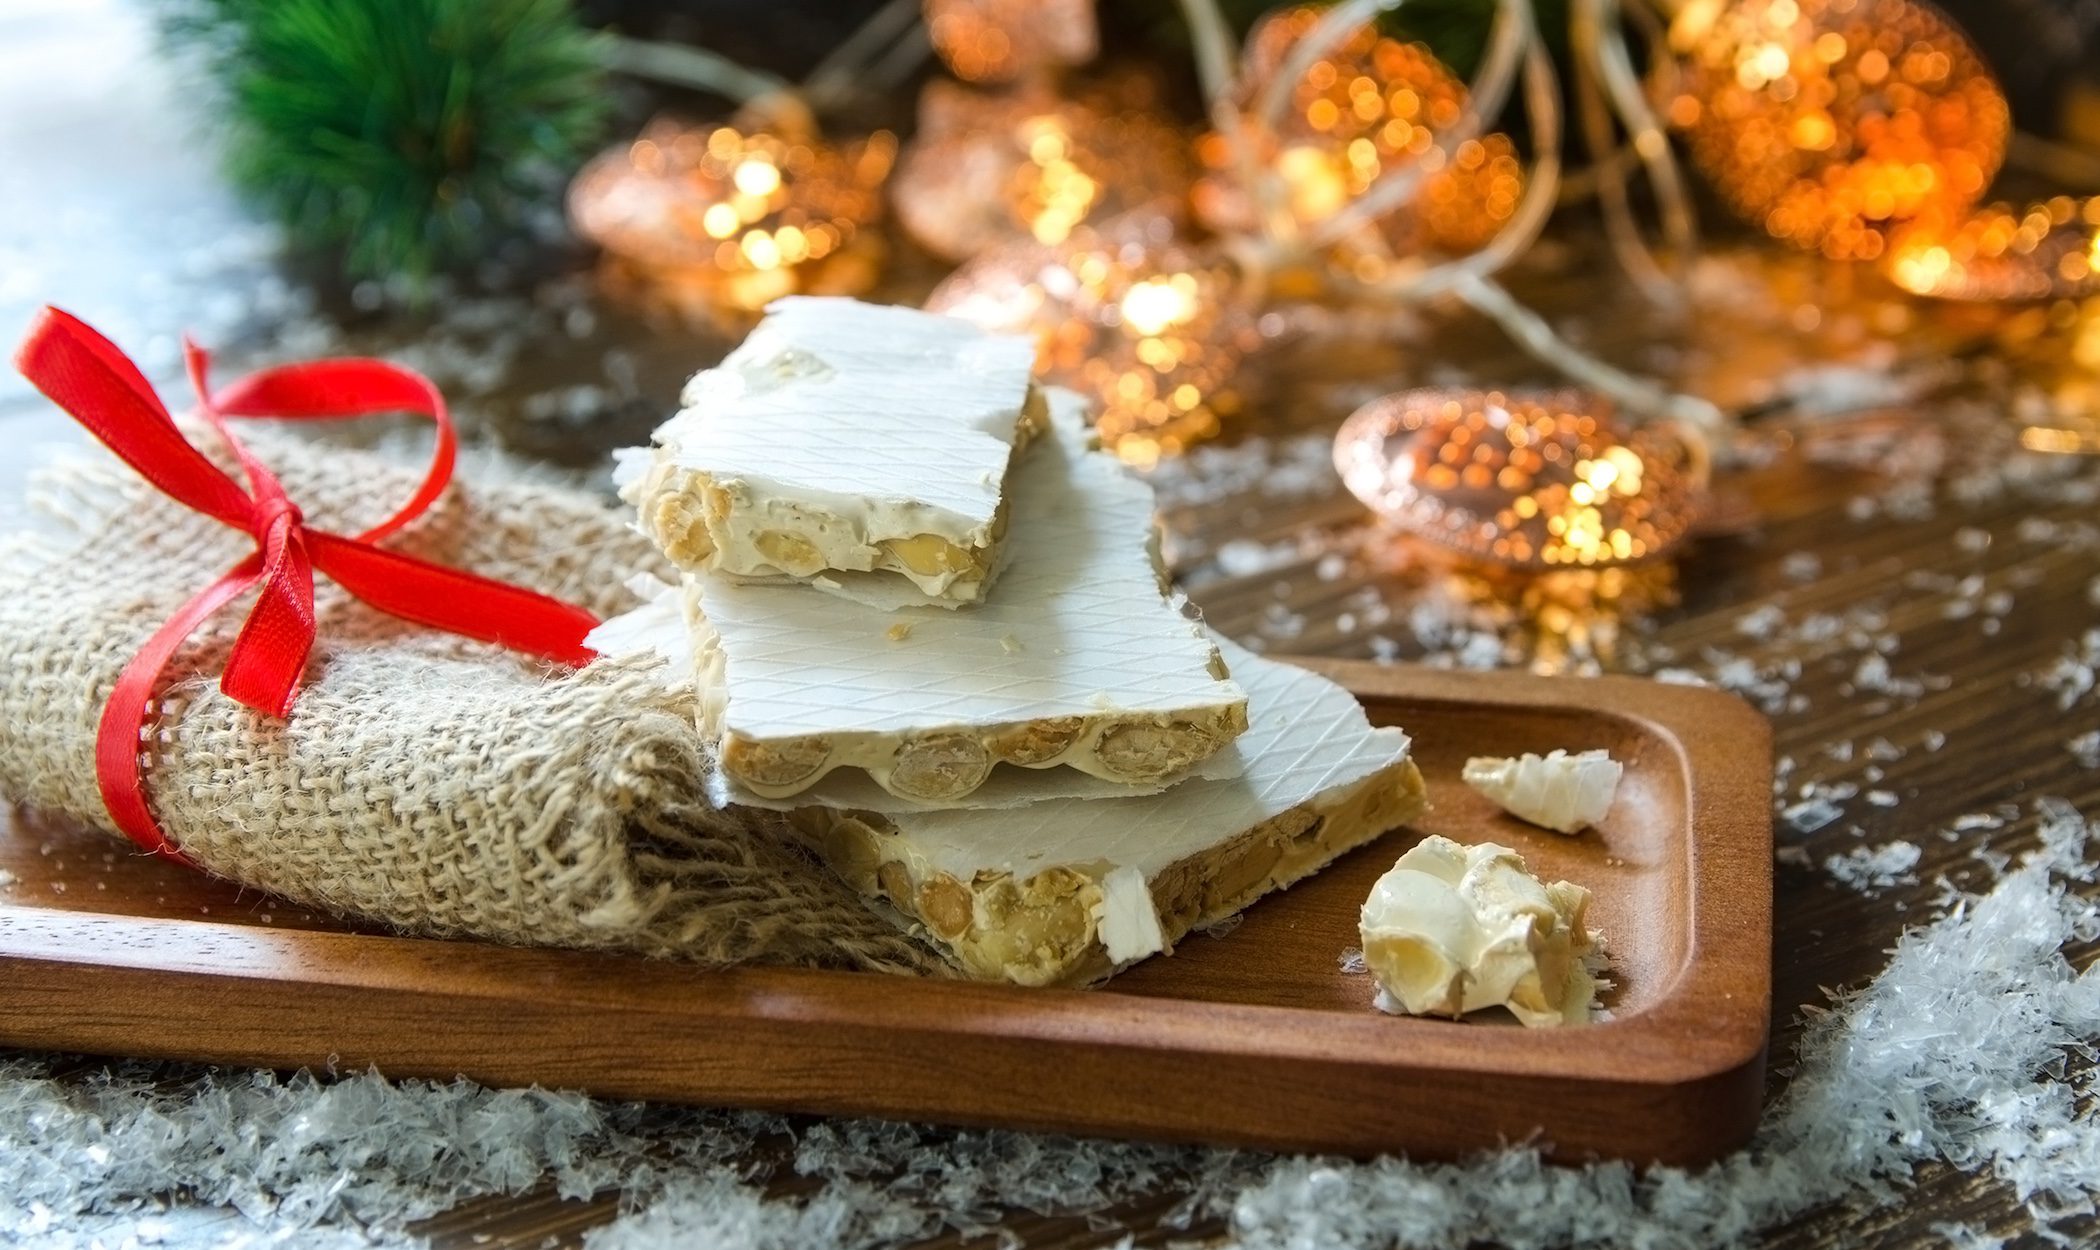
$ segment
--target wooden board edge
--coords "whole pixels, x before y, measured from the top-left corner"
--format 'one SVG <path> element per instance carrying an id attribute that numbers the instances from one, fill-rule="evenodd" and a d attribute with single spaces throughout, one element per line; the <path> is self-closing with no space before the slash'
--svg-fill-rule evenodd
<path id="1" fill-rule="evenodd" d="M 1576 679 L 1549 689 L 1528 675 L 1439 673 L 1425 694 L 1418 670 L 1398 674 L 1361 662 L 1315 662 L 1361 696 L 1571 707 L 1639 720 L 1678 751 L 1692 792 L 1726 829 L 1710 855 L 1694 857 L 1701 898 L 1693 916 L 1701 948 L 1691 976 L 1637 1015 L 1557 1040 L 1505 1029 L 1457 1032 L 1437 1022 L 1352 1020 L 1276 1007 L 1117 996 L 1114 990 L 1029 992 L 1073 995 L 1073 1013 L 1020 1009 L 1008 987 L 938 982 L 926 990 L 984 1013 L 968 1025 L 986 1052 L 1041 1059 L 1062 1049 L 1098 1066 L 1111 1059 L 1148 1079 L 1176 1079 L 1176 1068 L 1252 1065 L 1242 1078 L 1251 1090 L 1285 1064 L 1301 1078 L 1322 1071 L 1362 1088 L 1438 1087 L 1501 1063 L 1500 1085 L 1584 1110 L 1549 1129 L 1556 1160 L 1615 1157 L 1693 1164 L 1740 1143 L 1757 1121 L 1770 1013 L 1769 726 L 1743 703 L 1719 692 L 1618 678 Z M 808 1097 L 731 1082 L 735 1060 L 690 1044 L 707 1030 L 751 1026 L 779 1041 L 811 1025 L 825 987 L 868 982 L 858 974 L 758 968 L 719 973 L 628 956 L 507 948 L 424 939 L 278 930 L 203 921 L 86 915 L 0 905 L 0 1031 L 14 1044 L 282 1066 L 288 1055 L 325 1066 L 325 1036 L 256 1019 L 248 1007 L 271 999 L 270 986 L 319 984 L 335 1002 L 367 1001 L 390 1017 L 427 1017 L 434 1033 L 449 1010 L 535 1019 L 547 1044 L 560 1044 L 558 1012 L 576 1014 L 594 999 L 631 1008 L 635 997 L 609 993 L 586 970 L 594 960 L 675 993 L 672 1008 L 644 1008 L 645 1032 L 675 1049 L 679 1070 L 650 1076 L 651 1056 L 596 1044 L 604 1064 L 577 1073 L 577 1084 L 611 1096 L 717 1101 L 837 1114 L 897 1115 L 895 1096 L 830 1086 Z M 1153 1123 L 1132 1106 L 1111 1113 L 945 1102 L 933 1086 L 911 1114 L 953 1122 L 1365 1154 L 1405 1144 L 1420 1157 L 1440 1157 L 1494 1144 L 1479 1137 L 1486 1118 L 1451 1131 L 1419 1107 L 1396 1123 L 1322 1127 L 1300 1107 L 1244 1129 Z M 368 1038 L 352 1050 L 396 1076 L 469 1076 L 499 1084 L 526 1083 L 566 1069 L 488 1055 L 465 1066 Z M 159 1037 L 118 1001 L 152 1002 L 162 1022 L 203 998 L 247 1023 L 231 1044 L 200 1046 Z M 1687 718 L 1741 717 L 1740 732 L 1762 743 L 1763 765 L 1720 767 L 1685 745 Z M 1757 884 L 1726 910 L 1747 922 L 1707 934 L 1719 917 L 1706 897 L 1714 875 L 1732 864 Z M 83 980 L 121 991 L 74 1028 L 46 1027 L 53 1004 L 79 997 Z M 879 1013 L 873 1033 L 935 1049 L 951 1044 L 952 1018 L 939 1031 Z M 1717 959 L 1737 966 L 1732 997 L 1698 1002 L 1699 972 Z M 1653 1123 L 1636 1136 L 1614 1138 L 1597 1127 L 1614 1105 L 1640 1107 Z M 38 941 L 30 932 L 57 914 L 102 931 L 91 941 Z M 302 960 L 319 948 L 334 952 L 302 982 L 276 982 L 283 959 Z M 1260 1052 L 1206 1050 L 1202 1038 L 1262 1037 Z M 864 994 L 825 1006 L 868 1025 Z M 1593 1071 L 1596 1044 L 1607 1036 L 1616 1076 Z M 164 967 L 170 946 L 191 949 L 180 976 Z M 1150 1025 L 1118 1028 L 1114 1018 L 1141 1008 Z M 384 941 L 388 955 L 372 968 L 359 952 Z M 832 1047 L 833 1062 L 866 1062 L 867 1056 Z M 765 1069 L 778 1052 L 743 1059 Z M 291 1011 L 304 1027 L 328 1023 Z M 1400 1059 L 1364 1059 L 1399 1048 Z"/>
<path id="2" fill-rule="evenodd" d="M 1581 1078 L 1554 1069 L 1451 1073 L 1416 1064 L 1404 1053 L 1382 1063 L 1357 1054 L 1287 1062 L 1247 1050 L 1201 1059 L 1182 1052 L 1094 1042 L 1056 1047 L 1010 1047 L 959 1056 L 945 1022 L 933 1017 L 875 1034 L 817 1029 L 789 1016 L 742 1018 L 711 1034 L 673 1004 L 624 1012 L 619 1030 L 598 1030 L 591 1015 L 528 992 L 506 1000 L 467 1000 L 415 987 L 277 982 L 229 972 L 187 972 L 10 956 L 0 963 L 0 1034 L 10 1044 L 96 1053 L 341 1072 L 375 1068 L 395 1078 L 472 1079 L 494 1086 L 546 1085 L 587 1089 L 597 1095 L 1265 1148 L 1368 1155 L 1403 1150 L 1419 1158 L 1449 1158 L 1541 1131 L 1556 1161 L 1609 1157 L 1683 1165 L 1704 1161 L 1757 1112 L 1758 1065 L 1687 1083 Z M 996 1062 L 1013 1078 L 976 1086 L 952 1081 L 951 1056 L 971 1071 Z M 1235 1109 L 1223 1122 L 1207 1118 L 1221 1104 Z"/>

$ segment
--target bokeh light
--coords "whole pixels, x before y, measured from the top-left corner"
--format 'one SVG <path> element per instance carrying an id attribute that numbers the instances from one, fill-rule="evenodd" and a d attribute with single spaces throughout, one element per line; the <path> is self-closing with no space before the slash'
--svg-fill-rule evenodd
<path id="1" fill-rule="evenodd" d="M 1404 256 L 1431 249 L 1457 254 L 1477 249 L 1494 236 L 1514 214 L 1524 188 L 1522 166 L 1507 135 L 1491 134 L 1461 142 L 1447 151 L 1441 139 L 1460 121 L 1468 99 L 1467 88 L 1422 45 L 1388 38 L 1367 24 L 1352 31 L 1291 88 L 1288 106 L 1273 133 L 1260 133 L 1251 123 L 1242 129 L 1256 145 L 1263 177 L 1271 178 L 1291 230 L 1300 234 L 1339 213 L 1386 176 L 1413 169 L 1422 176 L 1413 196 L 1381 216 L 1372 229 L 1391 252 Z M 1251 31 L 1244 55 L 1241 104 L 1248 107 L 1273 81 L 1294 47 L 1313 31 L 1325 11 L 1301 5 L 1269 14 Z M 1198 186 L 1195 203 L 1198 219 L 1220 231 L 1246 232 L 1256 226 L 1227 136 L 1213 132 L 1197 148 L 1207 175 Z"/>
<path id="2" fill-rule="evenodd" d="M 1957 300 L 2005 302 L 2038 300 L 2100 292 L 2100 196 L 2079 200 L 2070 196 L 2059 196 L 2022 208 L 2001 204 L 1988 206 L 1950 229 L 1936 221 L 1922 221 L 1896 234 L 1884 265 L 1892 282 L 1915 294 Z"/>
<path id="3" fill-rule="evenodd" d="M 1636 563 L 1662 555 L 1686 536 L 1693 519 L 1695 491 L 1689 449 L 1666 429 L 1622 431 L 1602 407 L 1571 394 L 1517 396 L 1491 391 L 1417 390 L 1381 397 L 1353 413 L 1336 436 L 1335 463 L 1347 487 L 1385 520 L 1404 531 L 1491 564 L 1531 568 L 1587 568 Z"/>
<path id="4" fill-rule="evenodd" d="M 945 64 L 959 77 L 972 82 L 1001 83 L 1091 61 L 1099 50 L 1093 0 L 924 0 L 923 9 L 930 40 Z"/>
<path id="5" fill-rule="evenodd" d="M 866 253 L 875 241 L 868 229 L 882 210 L 881 189 L 895 156 L 895 138 L 885 131 L 843 146 L 811 138 L 791 138 L 746 125 L 689 125 L 658 118 L 633 141 L 598 156 L 581 171 L 569 190 L 568 213 L 578 233 L 604 247 L 625 275 L 659 290 L 725 310 L 750 312 L 783 295 L 815 289 L 847 294 L 865 288 L 875 273 Z"/>
<path id="6" fill-rule="evenodd" d="M 1776 237 L 1842 260 L 1879 258 L 1891 228 L 1918 218 L 1957 221 L 1980 200 L 2004 157 L 2011 122 L 2005 96 L 1974 47 L 1950 20 L 1922 0 L 1692 0 L 1678 14 L 1670 30 L 1680 88 L 1666 104 L 1667 119 L 1685 135 L 1691 156 L 1731 207 Z"/>
<path id="7" fill-rule="evenodd" d="M 1075 389 L 1095 401 L 1095 426 L 1103 444 L 1131 463 L 1146 466 L 1217 434 L 1239 403 L 1230 387 L 1252 332 L 1251 320 L 1237 298 L 1237 274 L 1215 250 L 1179 242 L 1164 219 L 1139 216 L 1079 231 L 1063 245 L 1019 244 L 987 252 L 959 269 L 933 292 L 925 306 L 998 331 L 1031 333 L 1038 339 L 1040 372 L 1047 381 Z"/>
<path id="8" fill-rule="evenodd" d="M 997 245 L 1020 241 L 1060 244 L 1083 224 L 1137 211 L 1178 216 L 1186 200 L 1190 176 L 1182 133 L 1161 118 L 1155 83 L 1135 73 L 1107 81 L 1077 99 L 1066 99 L 1045 88 L 1020 88 L 1006 95 L 988 95 L 937 79 L 921 95 L 919 125 L 900 162 L 892 197 L 900 223 L 923 248 L 950 260 L 963 260 Z"/>

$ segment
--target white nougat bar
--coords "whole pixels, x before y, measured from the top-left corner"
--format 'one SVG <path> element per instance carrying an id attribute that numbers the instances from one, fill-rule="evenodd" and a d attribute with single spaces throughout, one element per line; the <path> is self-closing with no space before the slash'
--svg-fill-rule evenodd
<path id="1" fill-rule="evenodd" d="M 1182 600 L 1164 590 L 1155 554 L 1153 494 L 1110 456 L 1093 448 L 1078 396 L 1053 391 L 1051 429 L 1018 469 L 1011 495 L 1014 523 L 1007 568 L 984 603 L 960 612 L 922 606 L 895 610 L 813 595 L 804 588 L 742 584 L 704 573 L 687 577 L 702 731 L 716 743 L 723 773 L 753 795 L 775 799 L 801 795 L 837 769 L 866 775 L 891 795 L 916 802 L 953 803 L 977 791 L 1001 763 L 1032 769 L 1073 769 L 1114 785 L 1157 785 L 1210 758 L 1246 728 L 1245 695 Z"/>
<path id="2" fill-rule="evenodd" d="M 1372 727 L 1354 696 L 1318 674 L 1251 655 L 1221 640 L 1220 645 L 1250 698 L 1251 726 L 1238 745 L 1249 761 L 1241 777 L 1190 781 L 1155 795 L 1121 799 L 1055 799 L 1012 810 L 875 814 L 812 807 L 773 818 L 781 832 L 810 846 L 856 889 L 896 911 L 940 945 L 973 977 L 1032 985 L 1085 985 L 1170 946 L 1186 932 L 1235 914 L 1266 893 L 1306 877 L 1344 853 L 1419 815 L 1426 807 L 1422 782 L 1402 730 Z"/>
<path id="3" fill-rule="evenodd" d="M 1044 402 L 1030 381 L 1035 349 L 1027 337 L 990 334 L 955 318 L 835 297 L 793 297 L 776 302 L 741 347 L 687 383 L 680 412 L 656 431 L 649 451 L 623 459 L 623 497 L 637 506 L 642 527 L 679 567 L 747 579 L 803 581 L 841 594 L 875 594 L 953 606 L 980 600 L 994 571 L 1008 516 L 1002 501 L 1011 468 L 1044 419 Z"/>

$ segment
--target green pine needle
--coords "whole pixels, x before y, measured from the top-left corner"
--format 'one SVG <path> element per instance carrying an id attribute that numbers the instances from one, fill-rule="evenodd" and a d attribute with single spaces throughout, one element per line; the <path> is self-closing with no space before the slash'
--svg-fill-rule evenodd
<path id="1" fill-rule="evenodd" d="M 595 39 L 578 25 L 566 0 L 192 0 L 164 22 L 170 34 L 205 46 L 223 89 L 231 177 L 241 191 L 284 224 L 294 246 L 339 254 L 344 275 L 352 279 L 405 277 L 417 289 L 433 274 L 469 266 L 547 201 L 599 133 L 605 114 L 601 61 Z"/>

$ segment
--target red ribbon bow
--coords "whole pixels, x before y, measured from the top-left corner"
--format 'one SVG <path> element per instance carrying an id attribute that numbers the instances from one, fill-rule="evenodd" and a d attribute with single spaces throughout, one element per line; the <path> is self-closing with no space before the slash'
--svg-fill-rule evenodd
<path id="1" fill-rule="evenodd" d="M 185 340 L 188 373 L 199 397 L 200 411 L 237 457 L 249 484 L 246 490 L 188 442 L 139 370 L 114 344 L 67 312 L 46 308 L 16 356 L 22 374 L 163 493 L 254 538 L 257 550 L 183 605 L 142 647 L 117 680 L 99 722 L 95 765 L 101 794 L 118 827 L 148 852 L 187 863 L 154 820 L 145 798 L 140 744 L 154 686 L 180 645 L 213 613 L 253 588 L 261 590 L 228 656 L 220 686 L 229 697 L 270 716 L 287 716 L 316 635 L 313 576 L 317 569 L 369 605 L 398 618 L 579 666 L 593 657 L 582 638 L 598 621 L 587 611 L 539 593 L 385 549 L 376 544 L 424 512 L 442 493 L 454 468 L 455 436 L 442 396 L 431 382 L 411 370 L 373 359 L 326 360 L 263 370 L 214 393 L 206 384 L 207 353 Z M 323 419 L 400 412 L 427 416 L 437 425 L 432 465 L 411 499 L 385 521 L 351 538 L 310 527 L 274 475 L 233 436 L 225 417 Z"/>

